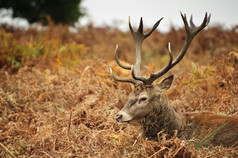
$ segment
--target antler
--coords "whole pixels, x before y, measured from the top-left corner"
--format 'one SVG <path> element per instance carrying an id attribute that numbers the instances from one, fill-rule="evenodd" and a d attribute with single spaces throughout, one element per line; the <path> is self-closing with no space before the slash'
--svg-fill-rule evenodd
<path id="1" fill-rule="evenodd" d="M 145 34 L 143 34 L 143 21 L 141 17 L 140 22 L 138 30 L 135 32 L 132 27 L 130 21 L 130 16 L 129 18 L 129 25 L 130 31 L 133 37 L 134 42 L 136 51 L 136 64 L 133 66 L 128 66 L 124 65 L 119 61 L 117 52 L 118 46 L 119 45 L 116 45 L 115 52 L 115 59 L 118 65 L 122 68 L 128 70 L 133 70 L 132 72 L 136 74 L 138 76 L 140 75 L 140 71 L 141 57 L 141 46 L 144 40 L 145 39 L 157 28 L 160 22 L 163 18 L 162 18 L 156 22 L 150 31 Z M 118 78 L 112 73 L 112 69 L 110 67 L 110 73 L 111 73 L 113 77 L 116 81 L 127 82 L 135 84 L 141 81 L 139 81 L 139 80 L 127 78 Z"/>
<path id="2" fill-rule="evenodd" d="M 141 45 L 144 39 L 146 38 L 156 29 L 160 22 L 163 18 L 162 18 L 153 26 L 152 30 L 145 34 L 143 34 L 143 26 L 142 17 L 141 19 L 138 31 L 134 32 L 132 28 L 130 22 L 130 18 L 129 21 L 129 25 L 131 33 L 133 37 L 136 49 L 136 63 L 135 65 L 130 67 L 128 66 L 122 65 L 119 61 L 116 52 L 117 48 L 116 46 L 115 54 L 116 60 L 119 66 L 123 68 L 128 70 L 132 70 L 132 75 L 133 79 L 121 79 L 117 78 L 112 74 L 114 79 L 118 81 L 127 82 L 133 83 L 134 84 L 142 81 L 145 86 L 149 86 L 158 78 L 166 73 L 173 67 L 178 63 L 179 63 L 184 56 L 186 52 L 194 37 L 203 29 L 209 24 L 211 15 L 210 13 L 208 17 L 206 12 L 204 19 L 202 23 L 199 27 L 196 27 L 194 23 L 193 22 L 193 18 L 191 14 L 190 23 L 190 27 L 187 21 L 186 14 L 183 15 L 180 11 L 180 13 L 182 18 L 185 26 L 186 33 L 187 35 L 183 46 L 178 56 L 173 60 L 170 43 L 168 45 L 169 54 L 170 58 L 169 62 L 164 68 L 160 70 L 155 73 L 152 73 L 149 78 L 148 78 L 144 76 L 140 76 L 140 72 L 141 54 Z"/>
<path id="3" fill-rule="evenodd" d="M 181 61 L 181 60 L 184 56 L 190 44 L 195 36 L 204 28 L 208 25 L 210 20 L 211 14 L 208 17 L 206 12 L 204 19 L 202 23 L 199 27 L 196 27 L 194 23 L 193 22 L 193 18 L 191 15 L 190 21 L 190 25 L 192 26 L 189 26 L 187 21 L 186 14 L 182 15 L 184 14 L 180 13 L 184 23 L 187 35 L 183 46 L 182 49 L 179 54 L 175 60 L 173 60 L 171 52 L 171 47 L 169 42 L 168 46 L 170 58 L 169 63 L 162 69 L 155 73 L 152 73 L 149 78 L 134 75 L 133 71 L 132 74 L 132 75 L 135 80 L 139 80 L 143 82 L 146 85 L 150 85 L 158 78 L 166 73 L 174 66 Z"/>
<path id="4" fill-rule="evenodd" d="M 157 28 L 160 22 L 163 18 L 162 18 L 156 22 L 152 28 L 148 33 L 144 34 L 143 33 L 143 21 L 141 17 L 140 22 L 138 30 L 135 32 L 132 27 L 130 21 L 130 17 L 129 19 L 129 25 L 130 31 L 133 37 L 134 42 L 136 50 L 136 63 L 133 67 L 133 72 L 134 70 L 135 75 L 140 76 L 140 72 L 141 56 L 141 46 L 144 40 L 145 39 L 149 36 L 150 36 L 153 31 Z"/>

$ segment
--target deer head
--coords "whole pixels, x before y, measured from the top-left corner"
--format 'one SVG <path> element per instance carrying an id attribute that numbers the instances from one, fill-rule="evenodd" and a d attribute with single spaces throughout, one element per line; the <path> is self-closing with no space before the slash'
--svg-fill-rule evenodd
<path id="1" fill-rule="evenodd" d="M 181 61 L 194 37 L 203 29 L 207 26 L 210 20 L 210 14 L 208 17 L 206 12 L 204 19 L 202 23 L 199 27 L 196 27 L 191 16 L 190 21 L 190 27 L 187 21 L 186 15 L 181 13 L 181 16 L 185 26 L 186 33 L 187 35 L 183 46 L 180 52 L 177 57 L 173 60 L 170 43 L 168 45 L 168 50 L 170 59 L 168 63 L 165 67 L 158 71 L 152 74 L 148 77 L 140 75 L 141 53 L 141 46 L 144 40 L 156 29 L 160 22 L 164 18 L 162 18 L 156 22 L 151 30 L 147 33 L 143 35 L 143 22 L 141 17 L 138 30 L 135 32 L 132 28 L 129 17 L 129 27 L 134 40 L 135 47 L 136 51 L 136 61 L 135 65 L 130 66 L 124 65 L 119 61 L 117 53 L 118 46 L 116 46 L 115 53 L 115 59 L 118 65 L 122 68 L 127 70 L 131 70 L 132 78 L 119 78 L 114 75 L 111 68 L 110 69 L 112 76 L 116 81 L 125 82 L 131 83 L 135 85 L 134 89 L 131 93 L 127 102 L 123 108 L 119 111 L 115 118 L 118 123 L 129 123 L 140 120 L 144 118 L 150 114 L 156 111 L 158 116 L 166 117 L 164 111 L 177 112 L 168 102 L 168 101 L 164 95 L 163 92 L 170 88 L 173 80 L 173 75 L 165 79 L 161 83 L 153 85 L 153 82 L 160 77 L 165 74 L 173 67 Z"/>
<path id="2" fill-rule="evenodd" d="M 143 118 L 153 110 L 157 111 L 161 111 L 163 110 L 159 108 L 163 108 L 166 103 L 165 100 L 163 93 L 166 90 L 171 86 L 173 78 L 173 75 L 165 79 L 160 83 L 150 87 L 147 87 L 142 84 L 138 84 L 130 94 L 129 97 L 128 101 L 124 107 L 120 110 L 116 116 L 116 121 L 121 124 L 123 124 L 128 123 L 133 121 L 137 121 Z M 157 106 L 154 106 L 154 102 L 157 103 Z"/>

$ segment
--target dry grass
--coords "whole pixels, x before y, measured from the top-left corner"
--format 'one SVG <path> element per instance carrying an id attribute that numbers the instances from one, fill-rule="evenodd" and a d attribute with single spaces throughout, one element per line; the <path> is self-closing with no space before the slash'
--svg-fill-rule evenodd
<path id="1" fill-rule="evenodd" d="M 1 59 L 2 66 L 0 74 L 0 155 L 4 157 L 56 157 L 238 157 L 238 147 L 225 148 L 221 146 L 195 149 L 188 141 L 179 140 L 176 135 L 169 140 L 165 140 L 165 134 L 158 138 L 158 142 L 149 141 L 142 138 L 139 127 L 130 125 L 118 125 L 114 120 L 114 116 L 125 103 L 132 88 L 129 84 L 115 82 L 110 75 L 108 66 L 112 66 L 115 73 L 121 76 L 130 76 L 129 72 L 120 70 L 113 60 L 113 53 L 115 45 L 119 42 L 120 58 L 132 63 L 134 58 L 129 56 L 135 50 L 129 34 L 107 28 L 94 28 L 90 26 L 80 29 L 78 34 L 71 34 L 67 32 L 65 26 L 52 26 L 49 30 L 41 33 L 31 30 L 27 32 L 22 31 L 2 30 L 2 34 L 7 33 L 14 40 L 20 44 L 28 43 L 33 45 L 39 43 L 43 48 L 49 40 L 51 48 L 45 50 L 44 55 L 33 59 L 22 56 L 24 60 L 19 60 L 23 66 L 17 69 L 14 65 L 9 65 L 6 60 Z M 172 87 L 167 93 L 173 104 L 183 112 L 190 111 L 200 111 L 205 110 L 233 115 L 238 115 L 238 72 L 237 55 L 238 50 L 237 39 L 238 35 L 234 30 L 226 31 L 216 28 L 212 28 L 201 33 L 193 42 L 185 59 L 169 73 L 175 74 L 175 80 Z M 178 50 L 184 35 L 182 30 L 173 30 L 167 34 L 156 32 L 144 44 L 144 63 L 143 70 L 147 73 L 154 71 L 160 66 L 164 65 L 168 59 L 165 55 L 167 41 L 172 40 L 174 53 Z M 57 46 L 72 47 L 72 43 L 82 44 L 87 48 L 85 53 L 78 50 L 77 62 L 70 65 L 63 59 L 65 55 L 59 58 Z M 1 57 L 8 53 L 1 48 Z M 52 50 L 56 52 L 55 56 L 49 55 Z M 163 55 L 152 55 L 156 52 L 161 52 Z M 65 53 L 69 52 L 74 53 L 71 49 L 66 49 Z M 155 60 L 161 56 L 160 64 Z"/>

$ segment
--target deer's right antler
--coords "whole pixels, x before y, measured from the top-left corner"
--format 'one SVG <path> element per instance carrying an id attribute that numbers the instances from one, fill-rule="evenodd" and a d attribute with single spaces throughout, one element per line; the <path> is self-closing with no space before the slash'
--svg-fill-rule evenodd
<path id="1" fill-rule="evenodd" d="M 169 54 L 170 58 L 169 63 L 162 69 L 156 72 L 151 74 L 150 77 L 140 76 L 141 53 L 141 45 L 144 39 L 146 38 L 156 29 L 160 22 L 163 18 L 156 22 L 152 29 L 148 33 L 144 34 L 143 33 L 143 23 L 142 18 L 141 18 L 139 27 L 136 33 L 132 28 L 130 22 L 130 18 L 129 21 L 129 27 L 134 40 L 136 51 L 136 64 L 133 66 L 126 66 L 120 63 L 120 62 L 117 55 L 117 48 L 116 46 L 115 53 L 115 57 L 118 64 L 121 67 L 128 70 L 132 70 L 132 75 L 133 79 L 127 79 L 129 78 L 122 79 L 115 77 L 110 69 L 112 75 L 115 80 L 123 82 L 129 82 L 135 84 L 139 82 L 141 82 L 146 86 L 151 86 L 154 81 L 166 73 L 173 67 L 178 63 L 179 63 L 184 56 L 186 52 L 194 37 L 203 29 L 209 24 L 211 15 L 211 13 L 208 17 L 206 12 L 204 19 L 202 23 L 199 27 L 196 27 L 194 23 L 193 22 L 193 18 L 191 15 L 190 22 L 190 27 L 187 21 L 186 14 L 184 14 L 180 13 L 184 23 L 186 32 L 187 35 L 183 46 L 178 56 L 173 60 L 170 43 L 168 45 Z"/>

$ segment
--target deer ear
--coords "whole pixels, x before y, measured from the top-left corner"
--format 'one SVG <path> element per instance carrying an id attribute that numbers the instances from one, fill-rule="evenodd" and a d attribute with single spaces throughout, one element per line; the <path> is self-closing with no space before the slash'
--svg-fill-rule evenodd
<path id="1" fill-rule="evenodd" d="M 156 86 L 159 88 L 160 88 L 160 90 L 164 91 L 170 88 L 172 84 L 173 78 L 175 76 L 172 75 L 166 78 L 160 83 Z"/>

